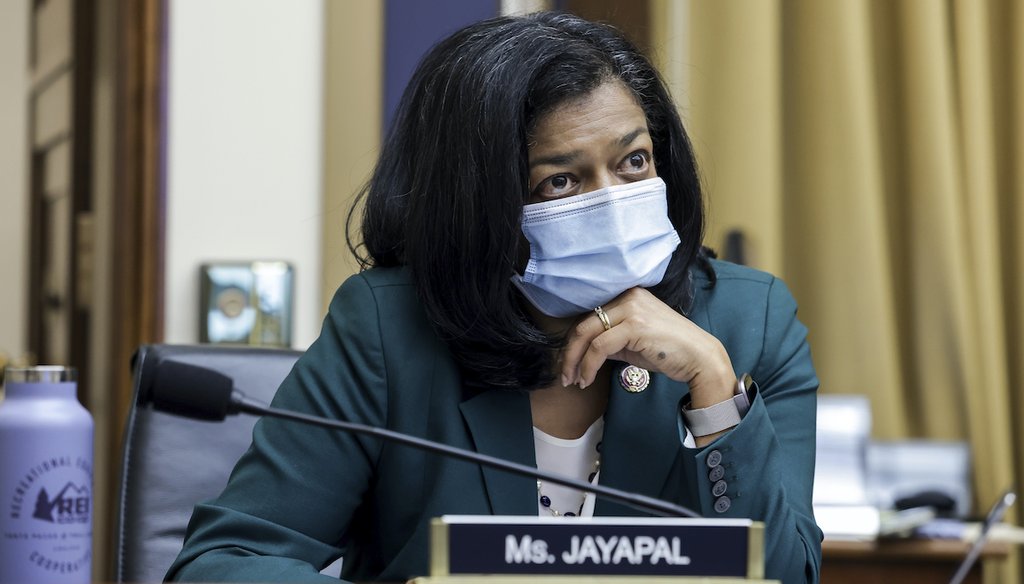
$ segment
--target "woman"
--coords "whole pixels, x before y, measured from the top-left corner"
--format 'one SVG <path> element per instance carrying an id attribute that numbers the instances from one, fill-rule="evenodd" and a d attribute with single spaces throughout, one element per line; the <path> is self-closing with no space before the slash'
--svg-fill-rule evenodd
<path id="1" fill-rule="evenodd" d="M 767 274 L 711 260 L 702 252 L 702 201 L 692 151 L 667 91 L 648 61 L 613 29 L 566 15 L 539 14 L 481 22 L 456 33 L 429 52 L 408 87 L 366 193 L 362 232 L 367 270 L 343 283 L 332 303 L 322 333 L 282 385 L 274 402 L 280 407 L 381 426 L 683 504 L 709 517 L 749 517 L 766 523 L 766 576 L 787 581 L 816 581 L 821 541 L 811 510 L 816 379 L 795 304 L 784 285 Z M 445 514 L 637 515 L 634 510 L 554 486 L 362 437 L 263 419 L 222 496 L 196 508 L 187 540 L 168 577 L 196 581 L 313 579 L 317 570 L 344 554 L 344 577 L 396 581 L 427 573 L 428 521 Z"/>

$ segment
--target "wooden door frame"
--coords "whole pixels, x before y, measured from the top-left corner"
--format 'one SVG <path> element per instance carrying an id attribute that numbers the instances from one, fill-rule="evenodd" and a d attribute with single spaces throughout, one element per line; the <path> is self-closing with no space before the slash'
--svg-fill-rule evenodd
<path id="1" fill-rule="evenodd" d="M 166 178 L 167 0 L 118 0 L 117 33 L 117 62 L 114 194 L 114 227 L 113 298 L 117 313 L 113 328 L 110 370 L 113 374 L 114 402 L 119 405 L 116 419 L 125 420 L 132 401 L 130 359 L 140 344 L 158 342 L 163 339 L 164 294 Z"/>

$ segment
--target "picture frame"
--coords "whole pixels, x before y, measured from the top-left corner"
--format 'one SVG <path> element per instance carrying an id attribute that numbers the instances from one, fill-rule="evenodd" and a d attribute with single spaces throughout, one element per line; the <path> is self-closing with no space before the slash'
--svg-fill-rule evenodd
<path id="1" fill-rule="evenodd" d="M 200 338 L 201 343 L 278 347 L 290 347 L 292 340 L 293 303 L 294 295 L 294 268 L 287 261 L 253 261 L 206 262 L 200 268 L 200 302 L 199 306 Z"/>

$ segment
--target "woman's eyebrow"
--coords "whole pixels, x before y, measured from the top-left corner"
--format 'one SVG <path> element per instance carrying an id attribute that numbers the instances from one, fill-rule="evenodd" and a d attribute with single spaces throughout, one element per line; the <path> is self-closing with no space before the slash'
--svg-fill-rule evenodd
<path id="1" fill-rule="evenodd" d="M 618 143 L 620 147 L 625 147 L 629 145 L 638 137 L 643 134 L 649 133 L 647 127 L 639 127 L 625 135 L 619 139 Z"/>
<path id="2" fill-rule="evenodd" d="M 547 165 L 564 166 L 572 163 L 579 158 L 582 153 L 580 150 L 575 150 L 570 152 L 557 154 L 552 155 L 535 159 L 529 162 L 529 167 L 531 168 L 542 165 Z"/>
<path id="3" fill-rule="evenodd" d="M 574 162 L 582 155 L 582 150 L 575 150 L 567 153 L 561 153 L 534 159 L 530 161 L 529 166 L 531 168 L 542 165 L 566 166 Z M 626 134 L 617 140 L 616 143 L 619 147 L 627 147 L 641 135 L 649 133 L 646 127 L 641 126 Z"/>

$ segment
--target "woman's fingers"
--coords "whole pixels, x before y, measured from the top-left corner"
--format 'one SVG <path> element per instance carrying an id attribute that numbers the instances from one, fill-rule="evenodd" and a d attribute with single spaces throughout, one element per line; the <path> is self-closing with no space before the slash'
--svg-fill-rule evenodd
<path id="1" fill-rule="evenodd" d="M 561 373 L 563 386 L 579 383 L 581 388 L 589 385 L 605 360 L 612 358 L 628 360 L 632 363 L 647 368 L 651 367 L 643 357 L 632 352 L 648 344 L 648 336 L 660 333 L 651 329 L 648 314 L 666 312 L 669 318 L 684 318 L 664 304 L 645 289 L 635 288 L 625 292 L 602 307 L 610 328 L 606 330 L 604 323 L 595 310 L 581 318 L 570 333 L 562 354 Z"/>
<path id="2" fill-rule="evenodd" d="M 578 368 L 578 382 L 581 389 L 585 388 L 593 382 L 604 362 L 624 351 L 634 340 L 635 335 L 628 324 L 622 323 L 600 334 L 591 341 L 585 351 Z"/>
<path id="3" fill-rule="evenodd" d="M 726 353 L 712 350 L 720 343 L 685 317 L 663 303 L 647 290 L 634 287 L 602 307 L 610 327 L 606 331 L 602 318 L 595 312 L 582 316 L 570 333 L 562 353 L 561 378 L 563 385 L 578 384 L 582 389 L 592 383 L 602 365 L 609 359 L 624 361 L 643 368 L 662 373 L 681 381 L 689 381 L 708 369 L 719 377 L 720 371 L 732 370 Z"/>
<path id="4" fill-rule="evenodd" d="M 604 325 L 596 313 L 593 311 L 578 321 L 570 333 L 562 354 L 561 374 L 563 386 L 572 385 L 578 381 L 580 372 L 579 368 L 580 362 L 595 338 L 605 332 Z M 603 307 L 612 331 L 617 323 L 611 313 L 613 309 L 609 307 Z"/>

